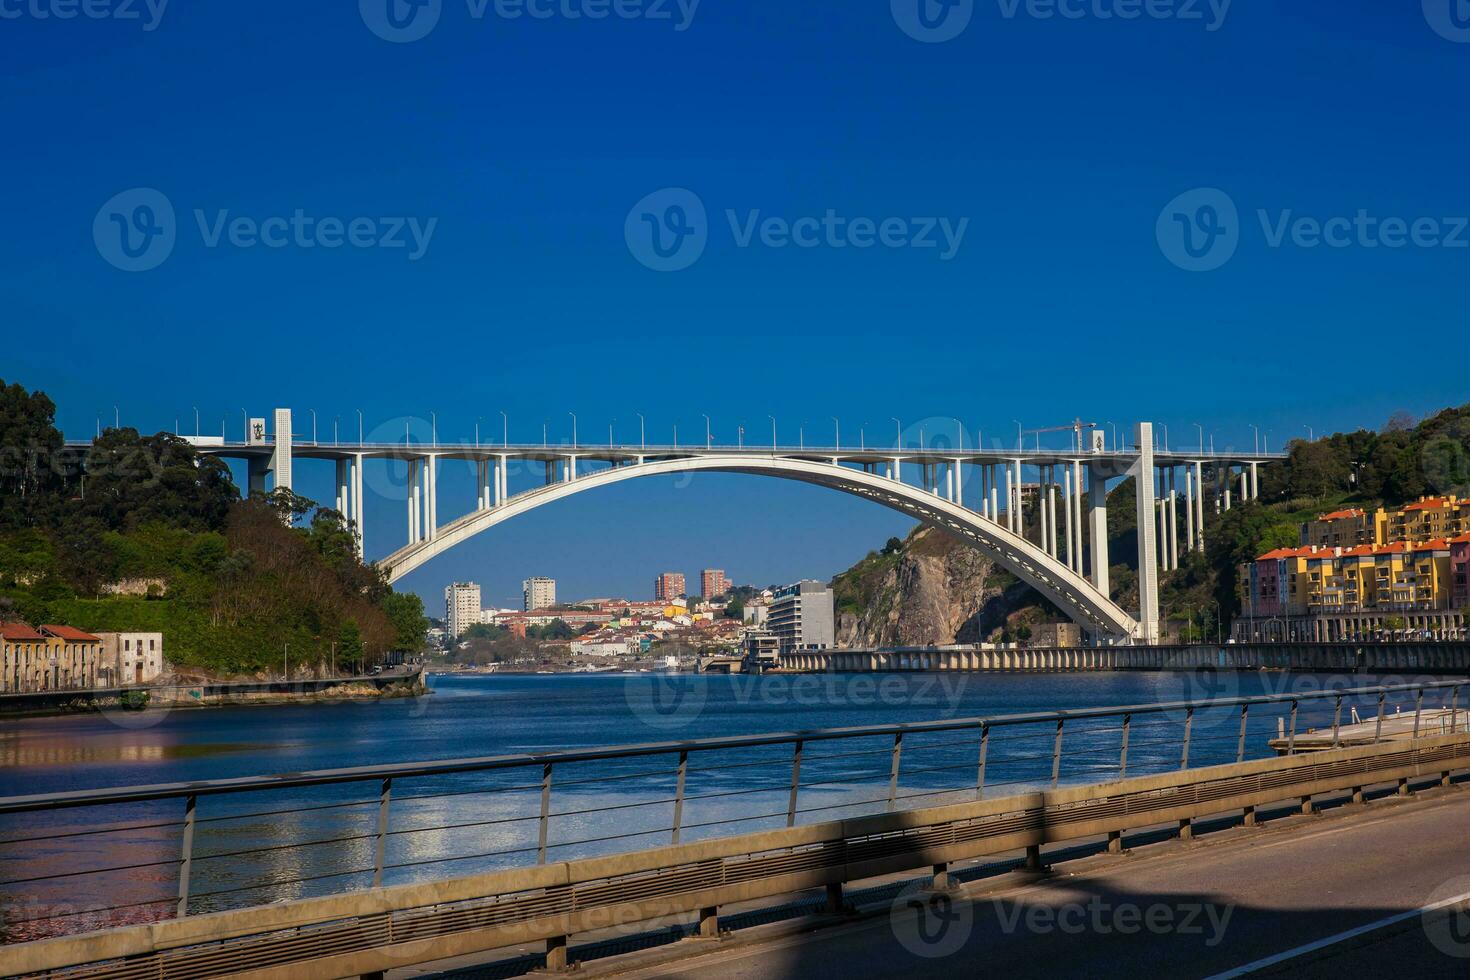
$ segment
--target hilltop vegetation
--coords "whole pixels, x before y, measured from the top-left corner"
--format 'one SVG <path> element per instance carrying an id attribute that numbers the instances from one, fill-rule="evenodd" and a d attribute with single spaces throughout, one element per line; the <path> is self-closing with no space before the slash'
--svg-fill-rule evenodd
<path id="1" fill-rule="evenodd" d="M 147 437 L 129 428 L 107 430 L 93 443 L 82 466 L 61 456 L 62 438 L 54 425 L 54 404 L 42 393 L 0 384 L 0 618 L 66 623 L 90 630 L 155 630 L 163 632 L 169 662 L 228 676 L 278 670 L 287 644 L 293 671 L 329 665 L 334 656 L 339 666 L 372 664 L 390 650 L 418 650 L 426 624 L 418 597 L 393 592 L 378 571 L 360 560 L 350 523 L 339 513 L 284 490 L 242 500 L 226 466 L 216 458 L 200 456 L 189 443 L 163 432 Z"/>

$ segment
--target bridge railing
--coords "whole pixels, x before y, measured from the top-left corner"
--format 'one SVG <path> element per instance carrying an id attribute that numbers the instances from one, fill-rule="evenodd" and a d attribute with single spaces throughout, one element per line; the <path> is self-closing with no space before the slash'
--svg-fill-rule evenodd
<path id="1" fill-rule="evenodd" d="M 901 724 L 789 732 L 0 798 L 0 902 L 4 942 L 16 942 L 152 920 L 353 891 L 384 884 L 407 884 L 811 823 L 1215 765 L 1318 748 L 1432 736 L 1466 730 L 1461 690 L 1470 680 L 1114 706 Z M 680 698 L 650 691 L 648 709 L 677 715 Z M 680 676 L 671 683 L 697 685 L 709 679 Z"/>

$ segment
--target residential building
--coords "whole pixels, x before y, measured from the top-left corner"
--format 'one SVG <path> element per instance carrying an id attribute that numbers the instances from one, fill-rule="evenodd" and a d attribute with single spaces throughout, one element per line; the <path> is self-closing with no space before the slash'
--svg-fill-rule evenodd
<path id="1" fill-rule="evenodd" d="M 1470 531 L 1449 540 L 1450 552 L 1451 600 L 1452 607 L 1461 611 L 1463 616 L 1470 607 Z"/>
<path id="2" fill-rule="evenodd" d="M 546 577 L 533 577 L 523 581 L 523 609 L 527 611 L 548 608 L 556 605 L 556 583 L 554 579 Z"/>
<path id="3" fill-rule="evenodd" d="M 757 627 L 762 627 L 767 623 L 770 605 L 763 602 L 752 602 L 745 604 L 742 608 L 742 620 L 745 625 Z"/>
<path id="4" fill-rule="evenodd" d="M 798 650 L 826 649 L 835 645 L 834 597 L 829 585 L 815 580 L 804 580 L 776 591 L 770 606 L 767 623 L 768 629 L 777 636 L 781 655 Z"/>
<path id="5" fill-rule="evenodd" d="M 456 582 L 445 588 L 445 626 L 449 639 L 456 640 L 468 627 L 481 623 L 481 589 L 478 584 L 470 582 Z"/>
<path id="6" fill-rule="evenodd" d="M 157 678 L 163 671 L 163 635 L 157 632 L 140 633 L 98 632 L 102 645 L 102 664 L 99 668 L 98 685 L 104 687 L 145 684 Z"/>
<path id="7" fill-rule="evenodd" d="M 731 583 L 727 578 L 723 569 L 704 569 L 701 573 L 701 593 L 706 600 L 723 596 L 730 591 Z"/>
<path id="8" fill-rule="evenodd" d="M 1237 639 L 1334 641 L 1404 633 L 1411 636 L 1438 635 L 1465 627 L 1465 603 L 1455 601 L 1456 568 L 1464 569 L 1470 537 L 1467 533 L 1463 546 L 1458 539 L 1327 548 L 1314 546 L 1275 549 L 1238 568 L 1238 582 L 1242 613 L 1232 628 Z"/>
<path id="9" fill-rule="evenodd" d="M 1358 545 L 1381 543 L 1376 540 L 1374 518 L 1361 509 L 1354 508 L 1334 511 L 1302 525 L 1300 544 L 1304 546 L 1331 547 L 1350 547 Z"/>
<path id="10" fill-rule="evenodd" d="M 19 693 L 96 687 L 102 659 L 102 642 L 99 637 L 70 626 L 46 624 L 33 628 L 23 623 L 0 623 L 0 692 Z"/>
<path id="11" fill-rule="evenodd" d="M 687 593 L 684 574 L 676 572 L 666 572 L 661 574 L 655 579 L 654 594 L 655 600 L 666 601 L 686 596 Z"/>
<path id="12" fill-rule="evenodd" d="M 744 669 L 748 672 L 757 672 L 763 669 L 779 666 L 780 660 L 780 640 L 774 632 L 762 629 L 746 629 L 741 641 L 741 650 Z"/>
<path id="13" fill-rule="evenodd" d="M 573 654 L 605 658 L 635 656 L 640 652 L 640 645 L 637 638 L 631 638 L 600 636 L 592 636 L 571 641 L 570 650 Z"/>
<path id="14" fill-rule="evenodd" d="M 1372 513 L 1356 508 L 1334 511 L 1302 525 L 1300 539 L 1301 546 L 1332 547 L 1352 547 L 1360 545 L 1386 545 L 1398 542 L 1414 543 L 1451 538 L 1470 532 L 1470 499 L 1461 499 L 1452 494 L 1438 497 L 1425 497 L 1397 509 L 1379 508 Z"/>

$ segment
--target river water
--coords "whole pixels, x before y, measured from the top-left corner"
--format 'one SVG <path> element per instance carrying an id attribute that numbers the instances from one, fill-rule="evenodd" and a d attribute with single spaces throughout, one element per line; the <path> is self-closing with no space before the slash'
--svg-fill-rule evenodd
<path id="1" fill-rule="evenodd" d="M 1253 673 L 1098 672 L 768 676 L 552 675 L 445 675 L 430 678 L 431 696 L 413 700 L 79 715 L 5 722 L 0 735 L 0 796 L 69 791 L 772 732 L 938 720 L 1239 695 L 1301 693 L 1380 682 L 1379 678 Z M 183 804 L 170 801 L 0 817 L 0 900 L 5 938 L 16 939 L 172 915 L 176 901 Z M 367 887 L 372 880 L 380 785 L 374 782 L 199 798 L 190 888 L 190 913 Z M 493 773 L 460 773 L 395 781 L 382 880 L 393 885 L 538 861 L 541 768 Z M 670 841 L 677 754 L 556 767 L 546 857 L 550 860 L 652 846 Z M 692 754 L 681 809 L 682 841 L 784 826 L 789 802 L 791 746 Z M 802 762 L 798 820 L 809 822 L 883 811 L 889 804 L 893 737 L 811 743 Z M 918 736 L 905 740 L 896 805 L 922 806 L 976 797 L 978 733 L 972 730 Z M 1054 725 L 997 730 L 989 751 L 987 792 L 996 796 L 1051 782 Z M 1060 783 L 1096 781 L 1118 775 L 1121 732 L 1117 718 L 1069 725 Z M 1186 713 L 1179 710 L 1133 722 L 1128 774 L 1178 768 Z M 1238 715 L 1222 711 L 1193 717 L 1190 766 L 1232 761 L 1238 749 Z M 1245 755 L 1263 757 L 1285 707 L 1252 710 Z M 1300 727 L 1331 723 L 1329 702 L 1303 702 Z"/>

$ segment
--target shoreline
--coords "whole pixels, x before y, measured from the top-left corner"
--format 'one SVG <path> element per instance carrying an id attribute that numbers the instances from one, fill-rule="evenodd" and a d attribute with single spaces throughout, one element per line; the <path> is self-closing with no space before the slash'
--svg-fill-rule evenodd
<path id="1" fill-rule="evenodd" d="M 352 677 L 286 681 L 215 682 L 173 684 L 104 689 L 48 691 L 0 696 L 0 718 L 24 718 L 107 712 L 142 713 L 147 711 L 242 706 L 271 706 L 320 703 L 343 703 L 419 697 L 429 694 L 422 668 L 409 674 L 383 674 Z"/>

